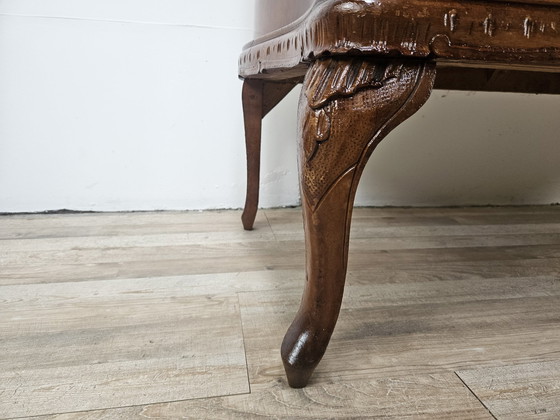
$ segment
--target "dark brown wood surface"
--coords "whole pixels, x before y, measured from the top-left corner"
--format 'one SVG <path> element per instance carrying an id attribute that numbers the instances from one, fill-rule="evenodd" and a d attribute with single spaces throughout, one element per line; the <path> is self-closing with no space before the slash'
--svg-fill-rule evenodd
<path id="1" fill-rule="evenodd" d="M 295 22 L 247 44 L 239 59 L 239 75 L 245 78 L 243 96 L 246 132 L 248 176 L 247 199 L 243 219 L 244 229 L 251 229 L 257 212 L 261 130 L 261 118 L 299 82 L 304 83 L 299 105 L 299 164 L 306 250 L 306 283 L 299 311 L 285 336 L 281 350 L 282 358 L 290 387 L 304 387 L 325 352 L 338 317 L 345 283 L 350 226 L 354 197 L 363 168 L 375 147 L 390 131 L 420 108 L 429 96 L 434 84 L 437 88 L 513 92 L 560 93 L 560 0 L 515 1 L 403 0 L 316 0 L 307 12 L 308 1 L 300 3 L 299 8 L 277 14 L 272 21 L 264 15 L 261 28 L 274 28 L 285 24 L 289 18 L 298 18 Z M 275 8 L 293 3 L 277 1 Z"/>
<path id="2" fill-rule="evenodd" d="M 544 5 L 539 2 L 510 3 L 498 1 L 382 0 L 374 2 L 335 0 L 320 0 L 315 3 L 311 13 L 290 25 L 248 44 L 240 56 L 239 71 L 242 77 L 265 77 L 271 73 L 286 71 L 324 55 L 355 54 L 402 56 L 418 58 L 434 59 L 442 63 L 460 63 L 467 62 L 482 67 L 491 67 L 506 64 L 541 68 L 559 72 L 560 63 L 560 4 L 557 0 L 548 2 Z"/>
<path id="3" fill-rule="evenodd" d="M 503 69 L 497 69 L 475 68 L 463 67 L 459 68 L 453 67 L 438 67 L 434 89 L 473 91 L 500 92 L 528 93 L 541 94 L 560 94 L 560 73 L 554 73 L 531 71 L 515 71 Z"/>
<path id="4" fill-rule="evenodd" d="M 257 211 L 259 194 L 261 136 L 261 121 L 268 113 L 272 109 L 297 85 L 299 81 L 289 81 L 278 83 L 274 83 L 257 79 L 248 79 L 244 81 L 242 97 L 245 129 L 247 164 L 247 187 L 246 200 L 242 217 L 243 226 L 247 230 L 252 230 Z"/>
<path id="5" fill-rule="evenodd" d="M 303 388 L 325 352 L 337 320 L 342 299 L 346 273 L 350 226 L 354 198 L 363 168 L 374 148 L 391 130 L 421 107 L 430 94 L 435 75 L 434 62 L 386 61 L 345 58 L 333 58 L 315 61 L 306 77 L 300 102 L 299 136 L 300 140 L 299 155 L 302 201 L 306 247 L 306 286 L 299 310 L 284 339 L 282 346 L 282 357 L 290 386 Z"/>

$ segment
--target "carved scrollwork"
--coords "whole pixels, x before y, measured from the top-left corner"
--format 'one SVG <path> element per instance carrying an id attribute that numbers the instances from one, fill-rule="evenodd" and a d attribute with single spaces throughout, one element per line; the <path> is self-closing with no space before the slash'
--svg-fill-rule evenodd
<path id="1" fill-rule="evenodd" d="M 362 60 L 356 59 L 341 60 L 337 59 L 319 60 L 310 78 L 306 84 L 305 93 L 308 105 L 312 109 L 306 121 L 304 131 L 312 134 L 316 142 L 307 141 L 305 145 L 306 155 L 306 162 L 309 163 L 317 156 L 320 146 L 329 140 L 331 133 L 331 121 L 333 109 L 331 105 L 337 98 L 348 97 L 363 89 L 377 89 L 398 78 L 402 67 L 401 65 L 390 65 L 383 62 L 372 64 Z"/>
<path id="2" fill-rule="evenodd" d="M 283 340 L 281 352 L 290 387 L 303 387 L 324 354 L 338 317 L 344 287 L 353 200 L 362 169 L 374 148 L 384 136 L 418 109 L 429 96 L 435 76 L 435 62 L 402 59 L 391 62 L 359 58 L 330 58 L 316 61 L 308 71 L 300 99 L 300 178 L 302 187 L 304 224 L 306 243 L 306 285 L 299 309 Z"/>
<path id="3" fill-rule="evenodd" d="M 441 1 L 419 0 L 382 0 L 371 2 L 352 0 L 326 0 L 316 7 L 305 19 L 287 27 L 285 32 L 280 31 L 275 37 L 266 38 L 247 46 L 240 59 L 240 73 L 243 77 L 256 74 L 272 73 L 289 69 L 296 69 L 302 64 L 327 55 L 356 54 L 396 57 L 435 58 L 446 61 L 496 62 L 530 66 L 557 68 L 560 57 L 560 3 L 554 0 L 492 1 L 467 2 L 458 0 Z"/>
<path id="4" fill-rule="evenodd" d="M 382 138 L 395 115 L 403 109 L 411 107 L 415 110 L 426 100 L 429 89 L 421 100 L 414 93 L 424 74 L 427 64 L 403 60 L 390 61 L 378 60 L 367 60 L 349 57 L 317 60 L 312 66 L 304 82 L 300 105 L 301 155 L 300 160 L 302 175 L 302 190 L 311 207 L 318 206 L 322 198 L 340 178 L 363 163 L 375 145 Z"/>

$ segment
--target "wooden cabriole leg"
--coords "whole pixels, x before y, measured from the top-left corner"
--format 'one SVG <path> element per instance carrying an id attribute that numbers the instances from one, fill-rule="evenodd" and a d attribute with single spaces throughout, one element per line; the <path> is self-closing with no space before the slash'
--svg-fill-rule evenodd
<path id="1" fill-rule="evenodd" d="M 375 60 L 359 58 L 327 58 L 315 61 L 306 75 L 299 105 L 299 155 L 300 177 L 306 244 L 306 283 L 299 311 L 284 337 L 281 353 L 289 384 L 293 387 L 304 387 L 324 354 L 337 320 L 342 299 L 346 273 L 350 225 L 354 197 L 362 171 L 371 153 L 385 135 L 420 108 L 429 97 L 435 77 L 435 62 L 408 60 Z"/>
<path id="2" fill-rule="evenodd" d="M 242 222 L 245 230 L 252 230 L 257 211 L 259 194 L 260 159 L 262 115 L 263 87 L 264 83 L 260 80 L 248 79 L 244 81 L 242 93 L 245 133 L 247 164 L 247 187 L 246 200 L 242 217 Z"/>
<path id="3" fill-rule="evenodd" d="M 300 81 L 298 80 L 293 80 L 278 82 L 272 82 L 259 79 L 246 79 L 243 84 L 242 97 L 245 131 L 247 162 L 247 189 L 246 200 L 242 217 L 242 222 L 245 230 L 252 230 L 258 207 L 259 193 L 260 161 L 262 120 L 266 114 L 278 104 Z"/>

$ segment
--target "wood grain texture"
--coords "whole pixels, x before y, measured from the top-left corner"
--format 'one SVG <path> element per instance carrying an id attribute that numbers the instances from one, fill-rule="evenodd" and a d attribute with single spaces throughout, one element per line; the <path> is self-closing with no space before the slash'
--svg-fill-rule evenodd
<path id="1" fill-rule="evenodd" d="M 547 362 L 540 362 L 527 364 L 499 366 L 483 369 L 476 369 L 456 372 L 458 375 L 471 390 L 498 419 L 560 419 L 560 357 L 559 359 Z"/>
<path id="2" fill-rule="evenodd" d="M 159 279 L 139 283 L 129 280 L 94 281 L 83 283 L 58 283 L 1 287 L 0 314 L 0 417 L 15 417 L 65 412 L 243 393 L 249 392 L 237 297 L 233 295 L 190 296 L 188 283 Z"/>
<path id="3" fill-rule="evenodd" d="M 209 211 L 201 212 L 197 211 L 179 212 L 164 212 L 102 213 L 48 214 L 30 214 L 0 215 L 0 240 L 19 239 L 59 238 L 113 236 L 127 237 L 135 234 L 145 236 L 166 234 L 183 235 L 190 238 L 207 234 L 218 234 L 235 235 L 239 238 L 243 238 L 244 232 L 239 231 L 239 213 L 230 211 Z M 258 219 L 261 234 L 265 228 L 269 228 L 267 219 L 263 216 Z"/>
<path id="4" fill-rule="evenodd" d="M 560 302 L 560 281 L 557 276 L 523 278 L 469 279 L 460 281 L 413 283 L 354 285 L 349 277 L 340 317 L 328 349 L 309 386 L 319 386 L 324 383 L 353 381 L 392 376 L 397 377 L 491 366 L 508 360 L 512 364 L 556 360 L 560 338 L 557 333 L 557 308 Z M 274 350 L 282 338 L 277 331 L 290 322 L 290 311 L 297 307 L 298 295 L 295 290 L 271 291 L 264 296 L 253 293 L 240 295 L 250 379 L 252 385 L 271 382 L 282 375 L 282 367 Z M 272 333 L 263 335 L 263 327 Z"/>
<path id="5" fill-rule="evenodd" d="M 306 281 L 300 307 L 282 342 L 281 353 L 289 384 L 294 387 L 304 387 L 324 353 L 337 320 L 344 288 L 348 256 L 349 235 L 354 197 L 364 168 L 373 150 L 392 129 L 416 112 L 429 97 L 435 76 L 435 66 L 433 62 L 388 61 L 338 57 L 314 62 L 305 78 L 299 105 L 299 172 L 302 200 L 306 253 Z"/>
<path id="6" fill-rule="evenodd" d="M 354 197 L 363 168 L 374 148 L 385 135 L 419 109 L 428 98 L 436 78 L 436 66 L 443 70 L 438 82 L 440 88 L 545 93 L 560 93 L 560 0 L 526 0 L 522 2 L 435 0 L 315 0 L 304 15 L 303 11 L 311 2 L 303 2 L 292 17 L 297 20 L 246 45 L 239 59 L 239 76 L 245 79 L 245 88 L 258 85 L 260 93 L 265 80 L 304 80 L 299 106 L 299 158 L 306 255 L 306 281 L 300 307 L 282 342 L 281 354 L 290 387 L 304 387 L 325 352 L 339 314 L 347 268 L 350 226 Z M 461 244 L 461 259 L 467 253 L 483 260 L 488 256 L 483 247 L 500 246 L 510 259 L 529 254 L 533 258 L 560 258 L 556 245 L 557 233 L 551 233 L 528 242 L 524 236 L 464 238 L 449 237 L 417 241 L 427 262 L 430 258 L 425 251 L 431 247 L 443 248 L 450 261 L 459 256 L 452 244 Z M 245 229 L 250 229 L 257 205 L 258 154 L 247 154 L 256 170 L 249 170 L 248 197 L 243 221 Z M 381 249 L 399 257 L 399 263 L 409 263 L 410 248 L 405 240 L 399 244 L 393 238 L 377 243 Z M 247 129 L 248 137 L 259 141 L 248 143 L 247 151 L 260 141 L 260 126 Z M 286 3 L 276 2 L 265 19 L 286 8 Z M 543 77 L 535 76 L 532 72 L 548 73 Z M 377 251 L 373 259 L 383 261 Z"/>
<path id="7" fill-rule="evenodd" d="M 134 418 L 181 419 L 296 419 L 356 418 L 360 419 L 379 418 L 410 419 L 458 419 L 491 420 L 491 416 L 454 374 L 435 374 L 396 378 L 373 379 L 338 385 L 331 382 L 301 390 L 289 389 L 282 381 L 253 388 L 251 396 L 232 396 L 129 408 L 52 416 L 47 416 L 45 420 L 109 419 L 126 420 Z"/>
<path id="8" fill-rule="evenodd" d="M 266 279 L 270 278 L 269 287 L 284 285 L 281 275 L 292 278 L 294 271 L 303 277 L 304 255 L 301 209 L 286 209 L 257 215 L 256 230 L 247 233 L 239 229 L 240 212 L 103 214 L 10 216 L 0 218 L 0 233 L 4 239 L 0 244 L 0 284 L 21 284 L 134 278 L 168 276 L 195 276 L 200 279 L 227 279 L 231 272 L 263 272 Z M 507 276 L 514 269 L 522 275 L 540 275 L 560 270 L 559 260 L 546 253 L 557 248 L 554 244 L 536 247 L 484 247 L 482 231 L 505 238 L 514 233 L 549 237 L 560 221 L 557 207 L 521 208 L 506 209 L 358 209 L 354 212 L 350 260 L 352 268 L 349 275 L 367 277 L 397 281 L 406 279 L 452 278 L 471 275 L 484 276 Z M 458 248 L 455 242 L 446 241 L 453 249 L 434 247 L 409 251 L 405 249 L 387 252 L 376 245 L 387 236 L 401 237 L 416 236 L 422 232 L 427 236 L 425 243 L 443 242 L 449 233 L 460 238 L 466 245 Z M 470 249 L 465 242 L 478 241 L 481 247 Z M 372 253 L 375 253 L 376 271 L 371 270 Z M 416 247 L 413 238 L 409 238 L 410 247 Z M 477 228 L 469 236 L 469 225 Z M 433 271 L 433 261 L 437 261 L 437 270 Z M 539 240 L 525 236 L 529 242 Z M 214 287 L 220 282 L 212 280 Z M 294 279 L 292 285 L 300 284 Z"/>
<path id="9" fill-rule="evenodd" d="M 263 99 L 264 83 L 260 80 L 245 80 L 243 86 L 242 97 L 244 124 L 246 151 L 247 173 L 247 183 L 246 198 L 244 207 L 244 211 L 241 218 L 245 230 L 252 230 L 257 211 L 259 195 L 260 165 L 262 120 L 263 116 Z"/>
<path id="10" fill-rule="evenodd" d="M 439 80 L 439 88 L 550 93 L 560 93 L 560 1 L 526 1 L 519 3 L 484 0 L 477 1 L 389 0 L 370 1 L 356 0 L 316 0 L 304 15 L 307 2 L 292 17 L 299 16 L 297 20 L 246 45 L 239 59 L 239 76 L 245 78 L 244 93 L 252 86 L 258 87 L 259 95 L 243 95 L 247 109 L 251 98 L 262 97 L 262 84 L 267 80 L 300 80 L 305 74 L 299 106 L 299 163 L 305 239 L 306 281 L 300 307 L 282 342 L 281 353 L 289 384 L 294 387 L 304 387 L 324 354 L 337 320 L 343 294 L 348 258 L 348 248 L 353 201 L 362 170 L 375 147 L 388 133 L 420 108 L 429 96 L 436 78 L 436 65 L 443 70 Z M 533 244 L 539 257 L 560 258 L 555 246 L 557 234 L 553 233 L 527 244 L 524 237 L 468 238 L 460 248 L 469 247 L 469 254 L 485 257 L 489 254 L 478 252 L 488 245 L 503 246 L 507 254 L 517 257 Z M 249 153 L 260 141 L 260 118 L 255 117 L 262 104 L 255 102 L 256 111 L 244 115 L 253 123 L 246 129 L 248 141 L 249 184 L 243 222 L 245 229 L 250 229 L 257 208 L 258 184 L 258 153 Z M 448 237 L 417 242 L 420 248 L 445 248 L 451 259 L 455 258 L 451 243 L 458 244 L 457 238 Z M 408 244 L 403 240 L 397 249 L 388 247 L 387 242 L 396 243 L 393 239 L 377 244 L 383 249 L 401 257 L 400 263 L 407 263 Z M 287 7 L 278 1 L 264 20 Z M 536 71 L 549 73 L 544 78 L 532 75 Z"/>
<path id="11" fill-rule="evenodd" d="M 526 0 L 522 3 L 495 1 L 474 1 L 384 0 L 375 2 L 355 0 L 320 0 L 315 2 L 311 11 L 302 18 L 245 46 L 239 61 L 239 74 L 243 77 L 267 78 L 272 74 L 292 69 L 326 55 L 367 55 L 391 57 L 434 58 L 440 63 L 470 64 L 483 68 L 491 68 L 495 65 L 511 64 L 519 66 L 536 67 L 558 73 L 560 69 L 560 31 L 559 26 L 560 4 L 557 0 L 545 1 Z"/>
<path id="12" fill-rule="evenodd" d="M 301 209 L 264 210 L 258 215 L 253 234 L 239 230 L 239 211 L 213 212 L 0 216 L 0 274 L 7 282 L 15 279 L 22 284 L 0 287 L 0 362 L 2 419 L 14 412 L 12 396 L 28 397 L 20 413 L 46 412 L 59 413 L 36 418 L 49 420 L 159 418 L 427 418 L 492 418 L 454 372 L 503 370 L 502 385 L 514 383 L 512 400 L 499 402 L 507 413 L 496 418 L 527 418 L 531 413 L 515 401 L 531 403 L 531 393 L 552 414 L 557 392 L 553 385 L 558 361 L 558 310 L 560 306 L 559 206 L 539 207 L 428 209 L 355 209 L 345 298 L 329 349 L 306 390 L 288 389 L 278 348 L 299 302 L 304 273 Z M 231 391 L 235 395 L 193 399 L 193 392 L 209 391 L 211 395 L 225 395 L 227 387 L 235 388 L 236 374 L 211 365 L 211 360 L 225 361 L 239 347 L 241 324 L 243 365 L 232 363 L 235 372 L 243 371 L 245 388 Z M 99 402 L 100 409 L 84 412 L 87 406 L 78 403 L 78 396 L 89 395 L 90 407 Z M 5 390 L 18 379 L 24 388 Z M 6 375 L 15 370 L 23 374 L 15 379 Z M 223 383 L 213 384 L 212 375 L 220 376 Z M 46 397 L 69 391 L 57 400 Z M 175 364 L 171 362 L 185 355 L 193 355 Z M 145 392 L 153 403 L 141 402 Z M 114 270 L 108 270 L 104 260 L 109 259 Z M 102 396 L 117 404 L 103 404 Z M 166 240 L 173 255 L 168 260 Z M 254 242 L 247 242 L 250 235 L 258 237 Z M 197 244 L 202 248 L 190 257 Z"/>
<path id="13" fill-rule="evenodd" d="M 0 220 L 0 236 L 3 240 L 0 249 L 2 268 L 0 272 L 0 284 L 48 283 L 54 280 L 66 282 L 112 278 L 133 278 L 150 276 L 195 274 L 216 273 L 221 269 L 226 273 L 241 271 L 252 260 L 256 270 L 263 270 L 277 258 L 280 266 L 283 252 L 278 252 L 273 242 L 274 236 L 264 215 L 257 215 L 256 225 L 259 230 L 249 233 L 239 229 L 240 212 L 218 212 L 194 212 L 138 213 L 4 216 Z M 224 256 L 247 250 L 245 262 L 235 258 L 224 261 Z M 272 259 L 268 261 L 259 257 L 271 253 Z"/>
<path id="14" fill-rule="evenodd" d="M 268 81 L 253 79 L 248 79 L 244 81 L 242 96 L 247 164 L 247 187 L 246 198 L 243 213 L 241 218 L 245 230 L 252 230 L 257 213 L 259 197 L 260 162 L 261 144 L 262 119 L 297 85 L 299 81 L 288 81 L 276 83 Z"/>

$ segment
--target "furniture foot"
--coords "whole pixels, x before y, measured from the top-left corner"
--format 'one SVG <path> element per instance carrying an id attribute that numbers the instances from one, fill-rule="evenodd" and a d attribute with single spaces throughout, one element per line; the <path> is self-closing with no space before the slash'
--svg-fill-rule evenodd
<path id="1" fill-rule="evenodd" d="M 272 82 L 256 79 L 246 79 L 243 84 L 242 97 L 245 131 L 247 163 L 247 189 L 246 200 L 242 217 L 242 222 L 245 230 L 252 230 L 258 207 L 259 191 L 260 161 L 262 118 L 282 100 L 299 82 L 299 80 L 276 82 Z"/>
<path id="2" fill-rule="evenodd" d="M 306 283 L 300 307 L 283 340 L 281 353 L 289 384 L 293 388 L 304 387 L 325 352 L 338 317 L 342 299 L 346 273 L 350 225 L 354 197 L 362 171 L 371 153 L 385 135 L 420 108 L 429 97 L 435 76 L 435 63 L 415 60 L 377 60 L 354 58 L 328 58 L 315 61 L 307 73 L 299 103 L 299 162 L 306 248 Z"/>

